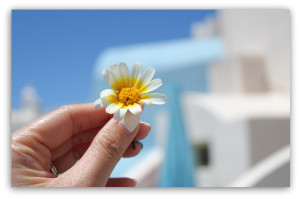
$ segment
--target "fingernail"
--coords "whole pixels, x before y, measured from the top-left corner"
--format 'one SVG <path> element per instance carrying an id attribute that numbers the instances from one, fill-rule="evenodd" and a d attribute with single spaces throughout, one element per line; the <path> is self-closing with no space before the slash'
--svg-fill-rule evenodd
<path id="1" fill-rule="evenodd" d="M 151 125 L 148 123 L 142 121 L 139 123 L 142 123 L 147 126 L 148 126 L 151 131 Z"/>
<path id="2" fill-rule="evenodd" d="M 136 149 L 136 145 L 134 144 L 136 144 L 135 137 L 132 142 L 133 148 L 134 151 Z"/>
<path id="3" fill-rule="evenodd" d="M 139 143 L 141 147 L 141 151 L 143 148 L 143 143 L 138 141 L 135 142 L 138 143 Z"/>

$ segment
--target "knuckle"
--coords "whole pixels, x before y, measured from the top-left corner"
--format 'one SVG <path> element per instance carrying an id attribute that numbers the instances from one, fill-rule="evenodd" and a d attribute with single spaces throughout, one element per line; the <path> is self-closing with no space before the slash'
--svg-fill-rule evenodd
<path id="1" fill-rule="evenodd" d="M 84 142 L 84 139 L 82 138 L 80 137 L 82 136 L 76 135 L 74 136 L 73 137 L 73 138 L 71 142 L 72 142 L 72 146 L 75 146 L 79 144 Z"/>
<path id="2" fill-rule="evenodd" d="M 67 114 L 71 116 L 72 116 L 72 115 L 74 111 L 75 108 L 76 110 L 76 104 L 70 104 L 68 105 L 63 105 L 57 108 L 57 111 L 61 113 Z"/>
<path id="3" fill-rule="evenodd" d="M 101 133 L 99 137 L 99 139 L 96 139 L 97 143 L 101 150 L 105 151 L 109 157 L 121 157 L 123 153 L 121 148 L 120 144 L 118 144 L 117 140 L 116 140 L 111 136 L 105 133 Z"/>
<path id="4" fill-rule="evenodd" d="M 69 120 L 73 123 L 72 124 L 74 131 L 80 131 L 81 129 L 81 123 L 77 120 L 74 118 L 74 110 L 76 107 L 76 105 L 74 104 L 72 105 L 65 105 L 61 106 L 56 110 L 60 113 L 62 113 L 68 116 Z"/>
<path id="5" fill-rule="evenodd" d="M 57 108 L 57 111 L 62 112 L 68 112 L 70 110 L 70 106 L 72 105 L 62 105 L 64 106 L 59 106 L 61 107 Z"/>
<path id="6" fill-rule="evenodd" d="M 82 155 L 78 149 L 76 148 L 75 147 L 72 151 L 72 156 L 75 161 L 79 160 L 82 156 Z"/>

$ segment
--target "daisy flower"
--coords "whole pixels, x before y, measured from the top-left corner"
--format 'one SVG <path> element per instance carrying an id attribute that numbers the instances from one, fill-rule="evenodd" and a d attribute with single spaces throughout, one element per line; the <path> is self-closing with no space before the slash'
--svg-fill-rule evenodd
<path id="1" fill-rule="evenodd" d="M 142 75 L 142 65 L 137 62 L 134 63 L 130 74 L 128 67 L 126 63 L 120 62 L 122 63 L 111 65 L 109 69 L 105 69 L 102 73 L 104 78 L 112 88 L 103 90 L 100 94 L 100 98 L 94 102 L 94 106 L 98 109 L 106 107 L 106 112 L 110 114 L 114 114 L 114 119 L 118 120 L 131 132 L 134 130 L 140 121 L 141 114 L 142 110 L 140 104 L 144 103 L 150 106 L 150 107 L 154 104 L 164 104 L 166 101 L 166 96 L 162 94 L 156 93 L 148 93 L 158 88 L 162 85 L 162 80 L 158 78 L 152 80 L 155 72 L 155 69 L 151 66 L 146 69 Z"/>

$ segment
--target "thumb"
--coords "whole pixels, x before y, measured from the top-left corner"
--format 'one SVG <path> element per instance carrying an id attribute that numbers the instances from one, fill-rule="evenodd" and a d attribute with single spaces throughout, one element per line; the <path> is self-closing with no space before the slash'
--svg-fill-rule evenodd
<path id="1" fill-rule="evenodd" d="M 139 128 L 139 123 L 137 126 L 131 133 L 125 125 L 121 122 L 112 118 L 98 133 L 94 139 L 90 146 L 86 152 L 78 162 L 70 169 L 59 177 L 62 177 L 60 182 L 64 185 L 61 186 L 80 186 L 84 187 L 89 186 L 105 186 L 109 178 L 111 173 L 125 151 L 131 143 L 137 133 Z"/>

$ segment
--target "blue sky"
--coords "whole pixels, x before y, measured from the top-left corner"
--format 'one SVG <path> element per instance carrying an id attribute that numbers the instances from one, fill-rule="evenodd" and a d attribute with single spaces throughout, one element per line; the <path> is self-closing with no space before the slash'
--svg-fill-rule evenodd
<path id="1" fill-rule="evenodd" d="M 31 85 L 35 87 L 41 100 L 42 106 L 47 110 L 53 109 L 64 104 L 81 103 L 90 102 L 89 97 L 91 91 L 92 75 L 93 70 L 97 57 L 101 52 L 109 47 L 139 43 L 159 41 L 186 38 L 190 36 L 190 27 L 193 22 L 200 21 L 209 15 L 215 14 L 214 10 L 12 10 L 12 109 L 20 108 L 20 91 L 26 85 Z"/>

